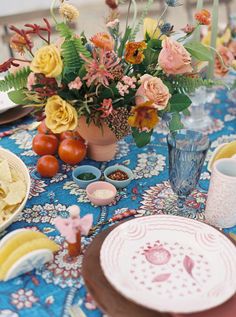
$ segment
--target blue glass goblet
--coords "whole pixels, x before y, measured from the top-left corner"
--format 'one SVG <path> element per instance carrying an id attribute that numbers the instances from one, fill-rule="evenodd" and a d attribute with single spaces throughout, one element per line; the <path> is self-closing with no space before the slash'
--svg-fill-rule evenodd
<path id="1" fill-rule="evenodd" d="M 177 213 L 181 215 L 196 214 L 196 210 L 190 210 L 190 207 L 186 205 L 186 199 L 193 191 L 196 187 L 200 177 L 203 164 L 205 160 L 207 152 L 210 146 L 210 142 L 208 136 L 200 132 L 188 130 L 179 130 L 169 134 L 167 138 L 169 154 L 169 178 L 172 189 L 177 196 Z"/>

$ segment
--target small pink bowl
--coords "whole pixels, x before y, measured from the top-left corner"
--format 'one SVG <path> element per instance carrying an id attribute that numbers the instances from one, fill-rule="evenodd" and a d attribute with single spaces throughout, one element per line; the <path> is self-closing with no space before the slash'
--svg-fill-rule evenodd
<path id="1" fill-rule="evenodd" d="M 99 206 L 103 206 L 108 205 L 113 202 L 115 197 L 117 193 L 115 186 L 107 182 L 102 181 L 99 181 L 92 183 L 87 186 L 86 191 L 88 197 L 91 202 L 95 205 Z M 98 198 L 94 197 L 93 193 L 97 190 L 110 190 L 113 192 L 113 196 L 108 198 Z"/>

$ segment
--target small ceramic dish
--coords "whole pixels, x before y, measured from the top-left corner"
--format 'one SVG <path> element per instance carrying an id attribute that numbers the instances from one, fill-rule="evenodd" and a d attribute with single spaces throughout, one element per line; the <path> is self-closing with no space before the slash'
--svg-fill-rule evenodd
<path id="1" fill-rule="evenodd" d="M 80 188 L 84 189 L 90 184 L 94 182 L 97 182 L 101 177 L 101 171 L 97 168 L 93 166 L 88 165 L 84 165 L 78 167 L 73 170 L 72 175 L 74 181 Z M 94 179 L 88 180 L 83 180 L 78 178 L 78 176 L 86 173 L 90 173 L 94 175 L 95 177 Z"/>
<path id="2" fill-rule="evenodd" d="M 99 206 L 103 206 L 108 205 L 113 202 L 115 197 L 117 193 L 116 187 L 109 183 L 101 181 L 97 181 L 99 182 L 95 182 L 87 186 L 86 190 L 89 200 L 95 205 Z M 102 191 L 104 195 L 104 197 L 98 197 L 98 195 L 95 196 L 95 192 L 99 193 L 98 192 L 99 190 L 102 195 Z M 107 197 L 105 195 L 106 191 L 112 194 Z"/>
<path id="3" fill-rule="evenodd" d="M 113 165 L 115 166 L 111 166 L 105 169 L 104 173 L 104 177 L 106 181 L 112 184 L 117 188 L 122 188 L 127 187 L 134 178 L 133 172 L 128 168 L 122 165 Z M 119 170 L 120 170 L 124 172 L 128 175 L 129 178 L 126 180 L 120 180 L 122 181 L 117 180 L 113 180 L 108 177 L 108 175 L 118 170 Z"/>

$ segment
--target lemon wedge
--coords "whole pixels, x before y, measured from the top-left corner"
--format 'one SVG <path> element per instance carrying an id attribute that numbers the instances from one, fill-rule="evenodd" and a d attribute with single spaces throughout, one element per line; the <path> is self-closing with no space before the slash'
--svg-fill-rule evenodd
<path id="1" fill-rule="evenodd" d="M 211 171 L 213 165 L 217 160 L 225 158 L 231 158 L 235 156 L 236 154 L 236 141 L 233 141 L 229 143 L 222 144 L 216 148 L 209 162 L 208 166 L 208 170 Z"/>
<path id="2" fill-rule="evenodd" d="M 47 236 L 40 232 L 26 229 L 18 229 L 6 235 L 0 242 L 0 280 L 7 280 L 29 271 L 42 265 L 52 260 L 53 258 L 53 253 L 59 250 L 59 246 L 53 241 L 48 238 Z"/>
<path id="3" fill-rule="evenodd" d="M 45 236 L 44 238 L 40 238 L 36 239 L 26 242 L 20 246 L 15 249 L 14 250 L 1 264 L 0 269 L 0 280 L 4 280 L 7 273 L 10 268 L 20 259 L 31 252 L 38 250 L 45 249 L 47 249 L 51 251 L 51 252 L 55 252 L 59 250 L 59 246 L 54 242 L 49 239 Z"/>
<path id="4" fill-rule="evenodd" d="M 4 237 L 0 247 L 0 267 L 5 260 L 5 259 L 9 257 L 12 252 L 13 252 L 19 247 L 25 243 L 31 241 L 35 239 L 45 238 L 45 236 L 43 233 L 35 231 L 24 229 L 26 230 L 16 230 L 16 232 L 14 232 L 14 231 L 5 237 L 7 238 L 4 242 Z"/>

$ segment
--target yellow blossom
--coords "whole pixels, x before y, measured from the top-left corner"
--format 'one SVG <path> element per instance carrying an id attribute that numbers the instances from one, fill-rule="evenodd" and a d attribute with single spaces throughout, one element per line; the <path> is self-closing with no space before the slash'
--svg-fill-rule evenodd
<path id="1" fill-rule="evenodd" d="M 140 104 L 137 106 L 133 107 L 131 111 L 131 115 L 128 119 L 128 123 L 131 127 L 135 127 L 142 130 L 146 129 L 150 130 L 154 128 L 157 124 L 159 122 L 159 118 L 157 113 L 157 109 L 153 106 L 153 101 L 147 101 L 147 102 Z"/>
<path id="2" fill-rule="evenodd" d="M 63 65 L 59 50 L 55 45 L 51 44 L 52 45 L 48 45 L 44 46 L 37 51 L 32 61 L 30 66 L 31 70 L 35 73 L 41 73 L 45 75 L 47 77 L 52 77 L 54 78 L 60 75 L 62 71 L 63 67 Z"/>
<path id="3" fill-rule="evenodd" d="M 157 38 L 163 39 L 167 36 L 163 35 L 162 35 L 160 38 L 161 33 L 159 26 L 156 25 L 158 25 L 158 21 L 155 19 L 148 17 L 144 19 L 143 27 L 144 31 L 144 37 L 146 40 L 147 34 L 150 38 L 155 39 L 159 39 Z M 161 21 L 160 20 L 159 25 L 162 25 L 163 22 Z"/>
<path id="4" fill-rule="evenodd" d="M 45 122 L 48 128 L 54 133 L 61 133 L 70 130 L 74 130 L 77 126 L 78 121 L 77 114 L 77 113 L 74 107 L 70 104 L 57 95 L 54 95 L 48 99 L 45 108 L 46 120 Z"/>

